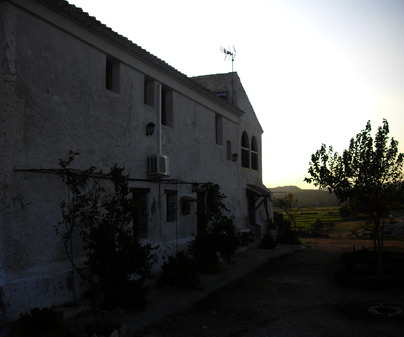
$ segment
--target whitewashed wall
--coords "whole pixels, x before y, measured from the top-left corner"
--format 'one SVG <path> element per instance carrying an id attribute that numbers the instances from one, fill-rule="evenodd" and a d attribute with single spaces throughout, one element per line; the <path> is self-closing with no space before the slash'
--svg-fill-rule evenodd
<path id="1" fill-rule="evenodd" d="M 261 185 L 261 171 L 242 170 L 240 159 L 236 162 L 226 160 L 226 140 L 232 141 L 233 153 L 240 153 L 241 134 L 244 129 L 257 137 L 261 153 L 261 128 L 248 100 L 238 102 L 239 109 L 246 111 L 242 117 L 233 110 L 196 91 L 185 82 L 169 73 L 143 61 L 99 35 L 93 34 L 81 26 L 35 1 L 18 0 L 0 3 L 0 87 L 0 164 L 0 287 L 2 291 L 0 310 L 6 311 L 3 319 L 14 317 L 20 312 L 36 306 L 47 306 L 71 300 L 71 280 L 62 245 L 55 228 L 61 219 L 60 201 L 66 200 L 67 192 L 60 176 L 18 171 L 30 169 L 57 169 L 58 160 L 65 157 L 70 150 L 81 153 L 74 162 L 74 168 L 85 169 L 92 165 L 106 172 L 115 163 L 126 168 L 131 178 L 147 179 L 147 156 L 157 153 L 157 133 L 146 137 L 145 127 L 148 122 L 157 123 L 158 109 L 144 104 L 143 82 L 145 74 L 158 81 L 173 89 L 174 114 L 173 127 L 162 126 L 162 153 L 169 156 L 170 178 L 188 182 L 217 182 L 228 197 L 226 202 L 238 226 L 248 228 L 248 213 L 246 191 L 247 183 Z M 182 196 L 196 196 L 190 184 L 178 184 L 131 182 L 130 187 L 150 187 L 150 228 L 148 241 L 160 245 L 160 256 L 184 248 L 196 232 L 196 203 L 192 204 L 191 215 L 182 215 L 179 210 L 177 222 L 165 223 L 165 188 L 178 190 L 178 208 Z M 105 89 L 105 64 L 107 55 L 120 60 L 120 86 L 119 93 Z M 215 114 L 223 115 L 223 145 L 217 145 L 215 139 Z M 265 221 L 262 211 L 256 218 Z M 240 97 L 245 94 L 241 86 Z"/>

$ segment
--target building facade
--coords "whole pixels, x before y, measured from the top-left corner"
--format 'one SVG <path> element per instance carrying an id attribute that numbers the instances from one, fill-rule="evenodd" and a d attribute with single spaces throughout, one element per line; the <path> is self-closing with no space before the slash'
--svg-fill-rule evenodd
<path id="1" fill-rule="evenodd" d="M 56 305 L 71 300 L 70 274 L 63 248 L 55 228 L 61 220 L 60 203 L 66 199 L 66 187 L 56 172 L 58 161 L 72 151 L 80 153 L 73 164 L 76 169 L 85 169 L 92 165 L 106 172 L 115 164 L 125 168 L 131 179 L 130 186 L 133 195 L 143 206 L 138 219 L 139 235 L 143 241 L 160 245 L 159 255 L 166 255 L 187 247 L 197 231 L 197 209 L 202 206 L 197 186 L 204 183 L 217 183 L 227 198 L 225 202 L 234 218 L 235 225 L 242 231 L 250 231 L 258 240 L 265 233 L 272 218 L 272 208 L 269 191 L 262 185 L 261 141 L 262 129 L 237 74 L 231 73 L 190 78 L 110 29 L 86 13 L 62 0 L 2 0 L 0 4 L 0 145 L 0 310 L 2 319 L 13 318 L 32 307 Z"/>

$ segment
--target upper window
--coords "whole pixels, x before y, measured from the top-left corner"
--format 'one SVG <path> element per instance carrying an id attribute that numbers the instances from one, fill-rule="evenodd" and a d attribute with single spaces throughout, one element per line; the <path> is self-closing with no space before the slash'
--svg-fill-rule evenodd
<path id="1" fill-rule="evenodd" d="M 216 144 L 221 145 L 223 144 L 223 120 L 222 116 L 218 115 L 216 115 L 215 118 L 215 132 Z"/>
<path id="2" fill-rule="evenodd" d="M 250 168 L 250 150 L 249 139 L 247 133 L 244 131 L 242 135 L 241 144 L 241 164 L 243 168 Z"/>
<path id="3" fill-rule="evenodd" d="M 257 170 L 259 170 L 259 165 L 258 167 L 259 162 L 258 149 L 257 142 L 255 137 L 252 137 L 251 144 L 251 169 L 259 171 Z"/>
<path id="4" fill-rule="evenodd" d="M 175 222 L 177 218 L 177 193 L 176 191 L 166 190 L 166 221 L 169 222 Z"/>
<path id="5" fill-rule="evenodd" d="M 173 92 L 170 88 L 163 86 L 161 92 L 161 123 L 164 125 L 172 127 L 173 125 Z"/>
<path id="6" fill-rule="evenodd" d="M 120 66 L 119 62 L 115 59 L 109 57 L 108 56 L 106 60 L 105 73 L 105 88 L 110 91 L 119 92 L 120 70 Z"/>
<path id="7" fill-rule="evenodd" d="M 145 75 L 144 82 L 144 103 L 151 106 L 154 106 L 155 96 L 155 81 L 152 79 L 146 76 Z"/>
<path id="8" fill-rule="evenodd" d="M 132 194 L 134 203 L 133 218 L 133 223 L 134 235 L 138 238 L 144 238 L 148 237 L 148 194 L 151 189 L 145 188 L 135 188 L 131 190 Z"/>
<path id="9" fill-rule="evenodd" d="M 214 93 L 217 94 L 215 95 L 222 98 L 226 100 L 228 100 L 228 93 L 227 91 L 225 92 L 218 92 Z"/>
<path id="10" fill-rule="evenodd" d="M 227 139 L 226 144 L 226 156 L 228 161 L 232 160 L 232 148 L 231 141 L 228 141 Z"/>
<path id="11" fill-rule="evenodd" d="M 190 215 L 191 213 L 191 206 L 192 202 L 196 202 L 196 199 L 192 197 L 184 196 L 182 197 L 181 198 L 181 211 L 182 215 Z"/>

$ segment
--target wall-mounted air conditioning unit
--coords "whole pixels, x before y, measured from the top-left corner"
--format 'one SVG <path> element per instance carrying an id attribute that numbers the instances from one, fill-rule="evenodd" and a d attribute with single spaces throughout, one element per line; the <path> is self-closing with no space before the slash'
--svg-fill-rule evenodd
<path id="1" fill-rule="evenodd" d="M 149 156 L 148 159 L 148 175 L 152 177 L 160 177 L 167 176 L 169 175 L 168 158 L 166 155 L 156 154 L 158 155 Z"/>

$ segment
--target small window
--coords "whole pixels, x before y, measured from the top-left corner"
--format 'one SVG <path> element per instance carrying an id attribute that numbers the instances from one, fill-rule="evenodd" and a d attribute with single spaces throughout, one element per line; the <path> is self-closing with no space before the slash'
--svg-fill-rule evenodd
<path id="1" fill-rule="evenodd" d="M 216 144 L 219 145 L 223 145 L 223 120 L 222 116 L 218 115 L 216 115 L 215 118 L 215 132 Z"/>
<path id="2" fill-rule="evenodd" d="M 232 148 L 231 143 L 230 141 L 226 141 L 226 148 L 227 160 L 231 161 L 232 159 Z"/>
<path id="3" fill-rule="evenodd" d="M 175 191 L 166 190 L 166 221 L 169 222 L 175 222 L 177 218 L 177 192 Z"/>
<path id="4" fill-rule="evenodd" d="M 196 199 L 191 197 L 184 196 L 182 197 L 181 198 L 181 211 L 182 215 L 187 215 L 191 214 L 191 208 L 192 202 L 196 202 Z"/>
<path id="5" fill-rule="evenodd" d="M 228 93 L 227 91 L 225 92 L 219 92 L 215 93 L 215 95 L 227 101 L 228 99 Z"/>
<path id="6" fill-rule="evenodd" d="M 155 96 L 155 81 L 152 79 L 146 76 L 145 75 L 144 82 L 144 104 L 146 104 L 150 106 L 154 106 Z"/>
<path id="7" fill-rule="evenodd" d="M 259 171 L 259 166 L 258 164 L 259 162 L 258 149 L 257 142 L 255 137 L 252 137 L 251 146 L 251 169 Z"/>
<path id="8" fill-rule="evenodd" d="M 249 139 L 247 133 L 244 131 L 242 135 L 241 144 L 241 154 L 242 158 L 241 159 L 241 163 L 243 168 L 250 168 L 250 154 Z"/>
<path id="9" fill-rule="evenodd" d="M 161 110 L 162 114 L 161 119 L 161 123 L 164 125 L 171 127 L 173 126 L 173 94 L 172 90 L 164 86 L 163 85 L 161 92 Z"/>
<path id="10" fill-rule="evenodd" d="M 120 65 L 118 61 L 112 58 L 108 57 L 107 57 L 106 61 L 105 74 L 105 88 L 110 91 L 119 92 L 120 70 Z"/>
<path id="11" fill-rule="evenodd" d="M 151 189 L 145 188 L 135 188 L 131 190 L 132 194 L 134 203 L 133 218 L 133 228 L 135 237 L 140 239 L 148 237 L 148 194 Z"/>

